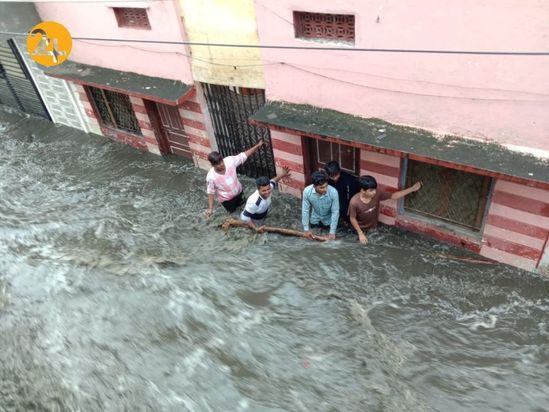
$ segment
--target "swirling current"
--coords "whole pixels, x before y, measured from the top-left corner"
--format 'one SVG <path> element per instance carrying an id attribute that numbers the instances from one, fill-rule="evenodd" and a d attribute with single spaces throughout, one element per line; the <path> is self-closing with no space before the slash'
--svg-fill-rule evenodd
<path id="1" fill-rule="evenodd" d="M 226 234 L 218 227 L 227 215 L 218 206 L 212 219 L 205 221 L 205 173 L 183 158 L 162 158 L 98 137 L 3 110 L 0 115 L 0 411 L 545 411 L 549 410 L 549 309 L 548 280 L 504 265 L 477 263 L 453 258 L 465 252 L 410 233 L 381 226 L 365 248 L 350 234 L 326 243 L 233 229 Z M 300 202 L 287 194 L 275 193 L 269 224 L 300 229 Z M 248 194 L 253 189 L 252 179 L 242 178 Z"/>

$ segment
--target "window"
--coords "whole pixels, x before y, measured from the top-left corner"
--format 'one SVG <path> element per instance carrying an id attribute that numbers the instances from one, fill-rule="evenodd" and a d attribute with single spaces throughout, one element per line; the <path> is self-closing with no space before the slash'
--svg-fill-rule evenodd
<path id="1" fill-rule="evenodd" d="M 319 139 L 310 139 L 311 161 L 312 171 L 323 169 L 326 163 L 333 160 L 337 161 L 342 169 L 354 175 L 359 175 L 360 171 L 360 165 L 359 156 L 360 150 L 350 146 L 335 143 Z"/>
<path id="2" fill-rule="evenodd" d="M 300 12 L 294 11 L 294 17 L 295 37 L 305 39 L 316 39 L 349 43 L 354 45 L 355 39 L 355 15 L 331 14 Z"/>
<path id="3" fill-rule="evenodd" d="M 146 29 L 150 30 L 151 28 L 146 9 L 140 8 L 113 8 L 117 21 L 119 27 L 124 27 Z"/>
<path id="4" fill-rule="evenodd" d="M 424 184 L 421 190 L 405 197 L 404 209 L 437 218 L 477 231 L 481 228 L 488 193 L 492 178 L 479 175 L 410 160 L 407 171 L 407 187 L 421 179 Z"/>
<path id="5" fill-rule="evenodd" d="M 134 111 L 128 96 L 123 94 L 106 90 L 91 87 L 87 87 L 90 95 L 91 96 L 102 123 L 106 126 L 136 134 L 141 135 L 141 130 Z"/>
<path id="6" fill-rule="evenodd" d="M 0 79 L 4 79 L 6 78 L 6 74 L 3 66 L 0 62 Z"/>

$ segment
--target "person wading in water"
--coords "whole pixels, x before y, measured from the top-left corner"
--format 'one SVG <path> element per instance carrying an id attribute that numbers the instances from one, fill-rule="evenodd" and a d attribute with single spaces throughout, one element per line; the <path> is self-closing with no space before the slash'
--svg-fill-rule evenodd
<path id="1" fill-rule="evenodd" d="M 242 186 L 238 178 L 236 168 L 241 165 L 263 145 L 264 141 L 261 139 L 258 143 L 249 149 L 235 156 L 230 156 L 223 158 L 219 152 L 215 151 L 209 153 L 208 159 L 212 167 L 209 171 L 206 178 L 207 184 L 208 204 L 208 208 L 205 214 L 207 219 L 213 214 L 214 206 L 214 195 L 217 193 L 218 202 L 230 213 L 234 212 L 238 207 L 245 203 L 242 193 Z"/>
<path id="2" fill-rule="evenodd" d="M 277 186 L 279 181 L 285 177 L 289 176 L 290 172 L 288 168 L 283 168 L 283 172 L 271 179 L 265 176 L 259 177 L 256 181 L 257 190 L 248 198 L 246 205 L 240 216 L 242 221 L 247 223 L 249 227 L 259 232 L 263 232 L 263 227 L 257 228 L 256 225 L 263 221 L 266 218 L 270 208 L 272 200 L 272 192 Z"/>
<path id="3" fill-rule="evenodd" d="M 376 226 L 378 222 L 379 208 L 379 202 L 390 199 L 399 199 L 411 193 L 418 191 L 422 186 L 422 182 L 417 182 L 412 186 L 406 189 L 392 193 L 393 194 L 377 190 L 377 182 L 374 177 L 366 175 L 359 178 L 360 192 L 354 195 L 349 205 L 349 217 L 351 224 L 358 234 L 359 242 L 364 245 L 368 244 L 368 240 L 363 230 L 371 229 Z"/>

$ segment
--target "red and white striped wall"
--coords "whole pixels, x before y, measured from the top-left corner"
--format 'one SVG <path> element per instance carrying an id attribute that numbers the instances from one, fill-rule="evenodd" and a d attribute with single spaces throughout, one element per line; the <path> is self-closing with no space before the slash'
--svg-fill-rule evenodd
<path id="1" fill-rule="evenodd" d="M 145 147 L 141 146 L 131 145 L 144 150 L 145 149 L 150 152 L 155 154 L 160 155 L 159 145 L 152 126 L 151 122 L 147 113 L 143 99 L 134 96 L 130 96 L 130 100 L 143 136 Z"/>
<path id="2" fill-rule="evenodd" d="M 360 175 L 371 175 L 376 179 L 379 189 L 391 193 L 399 190 L 399 184 L 401 161 L 400 157 L 365 150 L 361 150 L 360 157 Z M 380 209 L 379 220 L 383 223 L 390 225 L 394 225 L 396 221 L 396 217 L 398 213 L 397 204 L 397 200 L 388 199 L 380 204 Z"/>
<path id="3" fill-rule="evenodd" d="M 205 110 L 203 110 L 205 102 L 201 103 L 195 88 L 195 92 L 190 99 L 188 99 L 179 106 L 179 110 L 192 153 L 195 166 L 205 170 L 210 170 L 211 166 L 207 159 L 208 154 L 212 151 L 212 146 L 210 141 L 206 123 Z"/>
<path id="4" fill-rule="evenodd" d="M 547 246 L 547 241 L 549 234 L 549 190 L 545 190 L 500 180 L 498 180 L 495 186 L 484 228 L 480 254 L 498 261 L 532 271 L 540 268 L 543 254 Z"/>
<path id="5" fill-rule="evenodd" d="M 284 180 L 284 182 L 280 182 L 279 187 L 282 192 L 289 193 L 301 199 L 303 188 L 304 190 L 306 182 L 304 164 L 304 150 L 301 136 L 277 131 L 271 129 L 271 140 L 273 149 L 273 153 L 277 170 L 277 174 L 281 173 L 283 167 L 288 167 L 292 175 Z"/>

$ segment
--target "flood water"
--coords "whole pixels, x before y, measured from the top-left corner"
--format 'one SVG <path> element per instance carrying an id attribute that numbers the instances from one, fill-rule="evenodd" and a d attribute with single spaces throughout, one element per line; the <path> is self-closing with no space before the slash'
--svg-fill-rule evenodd
<path id="1" fill-rule="evenodd" d="M 493 411 L 549 411 L 549 281 L 503 265 L 489 265 L 453 259 L 463 251 L 385 226 L 370 237 L 371 245 L 362 247 L 349 235 L 327 244 L 269 234 L 253 235 L 242 229 L 232 229 L 226 236 L 218 226 L 227 215 L 217 206 L 213 219 L 205 221 L 205 172 L 194 168 L 189 160 L 174 158 L 162 159 L 98 137 L 81 134 L 65 128 L 47 129 L 46 122 L 0 113 L 0 411 Z M 300 202 L 276 192 L 269 224 L 300 229 Z M 243 179 L 249 195 L 253 181 Z"/>

